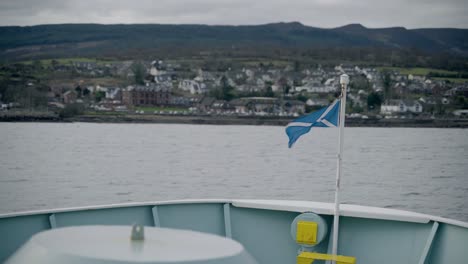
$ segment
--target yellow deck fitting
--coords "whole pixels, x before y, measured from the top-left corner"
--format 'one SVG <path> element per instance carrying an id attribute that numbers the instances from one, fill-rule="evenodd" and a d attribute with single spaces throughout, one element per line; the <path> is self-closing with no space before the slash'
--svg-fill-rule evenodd
<path id="1" fill-rule="evenodd" d="M 317 239 L 318 225 L 316 222 L 304 221 L 298 221 L 297 224 L 297 230 L 296 239 L 297 243 L 302 244 L 310 245 L 314 245 L 317 243 Z"/>
<path id="2" fill-rule="evenodd" d="M 356 263 L 356 259 L 355 257 L 345 256 L 336 255 L 324 254 L 312 252 L 301 252 L 297 257 L 297 264 L 310 264 L 314 262 L 314 260 L 332 260 L 336 261 L 337 264 L 354 264 Z"/>

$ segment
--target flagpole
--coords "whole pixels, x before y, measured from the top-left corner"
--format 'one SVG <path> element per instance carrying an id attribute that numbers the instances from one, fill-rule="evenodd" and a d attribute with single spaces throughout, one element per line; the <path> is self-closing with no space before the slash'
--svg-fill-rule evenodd
<path id="1" fill-rule="evenodd" d="M 342 162 L 343 146 L 344 134 L 345 116 L 346 102 L 347 86 L 349 83 L 349 76 L 345 74 L 340 75 L 341 92 L 340 114 L 339 117 L 339 140 L 337 160 L 336 186 L 335 195 L 334 221 L 333 224 L 333 239 L 332 254 L 337 255 L 338 240 L 339 226 L 339 208 L 340 202 L 339 197 L 340 185 L 340 181 L 342 173 Z M 335 261 L 332 262 L 335 263 Z"/>

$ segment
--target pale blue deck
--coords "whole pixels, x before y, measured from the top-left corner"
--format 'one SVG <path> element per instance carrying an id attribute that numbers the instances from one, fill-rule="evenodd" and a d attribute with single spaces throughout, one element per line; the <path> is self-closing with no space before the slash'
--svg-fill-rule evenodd
<path id="1" fill-rule="evenodd" d="M 229 236 L 243 244 L 248 251 L 261 263 L 277 264 L 294 263 L 299 248 L 290 236 L 290 226 L 293 220 L 301 212 L 237 207 L 228 202 L 181 202 L 177 204 L 142 205 L 105 208 L 81 209 L 50 213 L 37 213 L 15 216 L 0 216 L 0 262 L 2 262 L 33 235 L 38 232 L 55 227 L 96 224 L 109 225 L 130 225 L 136 223 L 148 226 L 157 226 L 192 230 L 211 233 L 223 236 Z M 463 264 L 468 260 L 468 228 L 440 222 L 438 226 L 434 226 L 434 221 L 423 223 L 372 219 L 358 217 L 342 216 L 340 224 L 339 254 L 343 255 L 356 256 L 358 264 L 389 264 L 440 263 Z M 315 250 L 324 253 L 328 250 L 329 234 Z M 333 217 L 330 215 L 322 215 L 331 229 Z M 422 262 L 426 257 L 426 262 Z"/>

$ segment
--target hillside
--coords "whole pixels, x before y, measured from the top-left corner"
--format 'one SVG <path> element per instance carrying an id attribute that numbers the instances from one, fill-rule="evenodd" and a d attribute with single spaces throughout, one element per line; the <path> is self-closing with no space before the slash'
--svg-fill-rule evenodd
<path id="1" fill-rule="evenodd" d="M 165 54 L 190 55 L 202 51 L 241 54 L 271 52 L 277 49 L 297 50 L 338 48 L 345 49 L 361 48 L 366 49 L 401 50 L 416 50 L 427 53 L 448 53 L 459 56 L 468 56 L 468 29 L 415 29 L 409 30 L 401 27 L 391 28 L 376 28 L 370 29 L 358 24 L 353 24 L 337 28 L 327 29 L 306 26 L 296 22 L 248 26 L 171 25 L 149 24 L 117 25 L 83 24 L 72 24 L 46 25 L 23 27 L 16 26 L 0 27 L 0 57 L 4 60 L 22 60 L 32 58 L 43 58 L 81 56 L 143 57 L 152 54 Z"/>

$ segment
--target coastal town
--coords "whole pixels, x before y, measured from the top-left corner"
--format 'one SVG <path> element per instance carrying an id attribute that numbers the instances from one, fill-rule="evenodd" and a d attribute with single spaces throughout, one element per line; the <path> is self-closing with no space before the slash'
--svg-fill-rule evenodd
<path id="1" fill-rule="evenodd" d="M 347 117 L 357 119 L 409 119 L 464 118 L 468 117 L 468 82 L 458 79 L 449 71 L 426 69 L 408 69 L 392 67 L 375 67 L 349 64 L 308 66 L 295 62 L 276 64 L 263 62 L 235 65 L 219 63 L 197 65 L 161 60 L 108 62 L 96 60 L 70 60 L 39 61 L 2 65 L 0 69 L 2 80 L 0 87 L 1 116 L 12 116 L 28 112 L 65 117 L 80 115 L 107 115 L 212 116 L 279 117 L 296 117 L 328 105 L 338 96 L 340 75 L 346 72 L 352 79 L 349 87 Z"/>

